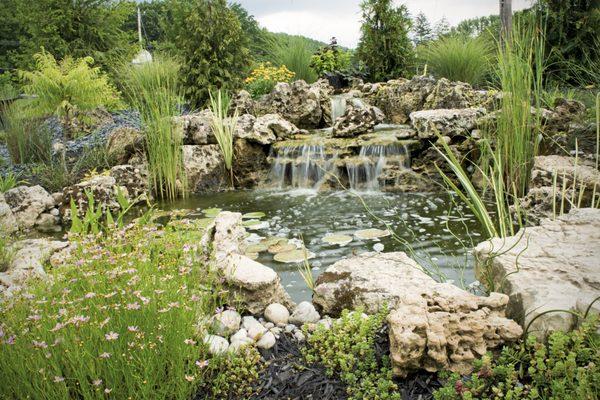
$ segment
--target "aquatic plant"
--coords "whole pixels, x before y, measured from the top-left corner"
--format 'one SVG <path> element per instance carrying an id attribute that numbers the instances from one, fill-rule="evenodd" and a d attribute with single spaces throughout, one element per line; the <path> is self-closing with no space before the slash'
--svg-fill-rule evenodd
<path id="1" fill-rule="evenodd" d="M 237 125 L 239 114 L 237 108 L 234 112 L 232 117 L 228 117 L 228 113 L 230 108 L 230 97 L 220 90 L 215 93 L 210 93 L 210 106 L 212 113 L 211 127 L 218 143 L 224 160 L 226 169 L 230 172 L 230 182 L 232 189 L 234 186 L 233 163 L 233 140 Z"/>
<path id="2" fill-rule="evenodd" d="M 340 378 L 347 384 L 347 392 L 351 400 L 373 399 L 390 400 L 400 400 L 401 396 L 396 385 L 393 381 L 389 358 L 385 356 L 378 360 L 375 350 L 375 339 L 382 327 L 387 316 L 386 308 L 372 316 L 364 316 L 361 309 L 353 311 L 344 310 L 340 319 L 333 321 L 330 329 L 318 324 L 316 331 L 308 336 L 308 345 L 303 351 L 304 356 L 309 363 L 319 362 L 326 367 L 328 375 L 339 374 Z"/>
<path id="3" fill-rule="evenodd" d="M 179 114 L 182 101 L 182 91 L 178 78 L 179 65 L 173 58 L 161 57 L 150 63 L 139 65 L 128 65 L 122 72 L 129 101 L 133 107 L 139 110 L 145 136 L 146 152 L 150 175 L 151 185 L 155 194 L 162 198 L 173 199 L 180 195 L 184 196 L 186 192 L 186 182 L 182 152 L 183 136 L 181 131 L 173 121 L 173 117 Z"/>
<path id="4" fill-rule="evenodd" d="M 20 71 L 20 77 L 24 81 L 23 90 L 26 94 L 34 96 L 27 104 L 30 113 L 35 116 L 42 116 L 55 115 L 61 118 L 66 132 L 70 137 L 76 134 L 74 124 L 77 119 L 86 119 L 82 114 L 102 106 L 108 109 L 114 108 L 120 105 L 119 95 L 114 87 L 110 84 L 107 76 L 97 67 L 92 67 L 94 60 L 90 57 L 75 59 L 69 56 L 57 62 L 52 54 L 43 51 L 34 56 L 36 63 L 36 69 L 32 71 Z"/>
<path id="5" fill-rule="evenodd" d="M 445 374 L 446 384 L 434 393 L 435 400 L 448 400 L 498 398 L 515 399 L 555 399 L 592 400 L 600 390 L 600 353 L 598 349 L 600 338 L 597 332 L 598 324 L 597 318 L 590 318 L 574 331 L 569 333 L 553 332 L 549 337 L 547 343 L 541 342 L 532 336 L 516 345 L 504 347 L 499 357 L 494 359 L 490 353 L 474 363 L 475 371 L 469 377 L 462 377 L 457 374 Z"/>
<path id="6" fill-rule="evenodd" d="M 201 262 L 199 243 L 204 231 L 197 229 L 178 229 L 174 223 L 160 228 L 145 221 L 99 236 L 70 236 L 76 242 L 64 262 L 48 271 L 49 280 L 29 282 L 28 288 L 15 292 L 11 300 L 0 302 L 0 381 L 14 383 L 0 385 L 0 398 L 33 398 L 62 399 L 74 397 L 85 399 L 110 398 L 163 399 L 191 399 L 201 385 L 210 387 L 222 372 L 222 360 L 210 357 L 203 338 L 207 328 L 205 321 L 214 314 L 215 308 L 225 303 L 217 272 Z"/>
<path id="7" fill-rule="evenodd" d="M 472 37 L 453 35 L 451 36 L 446 36 L 430 42 L 418 48 L 417 52 L 419 57 L 428 67 L 431 72 L 439 77 L 444 77 L 452 81 L 459 81 L 469 83 L 473 85 L 478 86 L 484 83 L 486 78 L 490 72 L 494 53 L 492 43 L 488 42 L 485 37 Z"/>

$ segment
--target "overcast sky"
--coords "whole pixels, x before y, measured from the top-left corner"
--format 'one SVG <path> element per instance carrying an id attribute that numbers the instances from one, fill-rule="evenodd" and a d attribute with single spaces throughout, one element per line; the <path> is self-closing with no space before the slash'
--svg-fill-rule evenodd
<path id="1" fill-rule="evenodd" d="M 274 32 L 283 32 L 291 34 L 299 34 L 326 42 L 333 36 L 337 37 L 339 44 L 348 47 L 355 47 L 360 37 L 360 13 L 359 6 L 360 0 L 236 0 L 246 8 L 250 14 L 254 15 L 261 25 Z M 499 0 L 395 0 L 396 4 L 405 3 L 413 16 L 422 12 L 434 23 L 444 17 L 449 21 L 450 25 L 455 25 L 465 19 L 499 13 Z M 519 10 L 530 6 L 532 0 L 513 0 L 513 11 Z"/>

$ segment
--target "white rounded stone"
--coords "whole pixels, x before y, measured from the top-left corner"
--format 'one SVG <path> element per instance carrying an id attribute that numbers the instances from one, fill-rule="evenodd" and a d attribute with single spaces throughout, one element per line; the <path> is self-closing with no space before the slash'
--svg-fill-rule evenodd
<path id="1" fill-rule="evenodd" d="M 225 353 L 229 347 L 229 343 L 227 339 L 223 337 L 216 335 L 206 335 L 204 339 L 204 343 L 208 345 L 208 349 L 210 354 L 215 355 L 219 355 Z"/>
<path id="2" fill-rule="evenodd" d="M 265 318 L 269 321 L 275 324 L 287 324 L 290 316 L 288 309 L 284 306 L 278 303 L 273 303 L 268 306 L 265 310 Z"/>
<path id="3" fill-rule="evenodd" d="M 316 310 L 313 304 L 307 301 L 299 303 L 298 305 L 292 314 L 290 318 L 291 323 L 300 326 L 306 323 L 315 323 L 320 320 L 320 315 Z"/>
<path id="4" fill-rule="evenodd" d="M 271 332 L 266 332 L 260 339 L 257 343 L 257 347 L 263 349 L 268 349 L 272 348 L 275 344 L 276 343 L 276 339 L 275 335 Z"/>

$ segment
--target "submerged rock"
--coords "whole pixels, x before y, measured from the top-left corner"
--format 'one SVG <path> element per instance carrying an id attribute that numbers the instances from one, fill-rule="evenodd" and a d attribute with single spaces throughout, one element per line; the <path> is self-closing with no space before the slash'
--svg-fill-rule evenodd
<path id="1" fill-rule="evenodd" d="M 392 366 L 396 375 L 405 376 L 412 371 L 423 368 L 429 371 L 449 370 L 462 373 L 471 372 L 473 360 L 483 355 L 488 350 L 519 338 L 522 332 L 518 324 L 504 317 L 508 296 L 494 292 L 488 297 L 479 297 L 448 283 L 439 283 L 425 273 L 417 263 L 402 252 L 389 253 L 369 253 L 336 262 L 317 279 L 312 301 L 327 315 L 339 315 L 343 309 L 354 309 L 361 306 L 368 313 L 376 313 L 386 304 L 392 311 L 389 316 Z"/>
<path id="2" fill-rule="evenodd" d="M 600 209 L 577 209 L 554 220 L 543 220 L 540 226 L 527 228 L 510 237 L 493 239 L 479 244 L 474 251 L 477 260 L 476 273 L 480 281 L 492 283 L 494 289 L 509 295 L 510 299 L 507 310 L 509 316 L 525 326 L 531 323 L 530 332 L 540 337 L 545 336 L 549 331 L 558 330 L 566 331 L 575 327 L 576 319 L 572 314 L 561 312 L 553 312 L 538 316 L 548 310 L 568 310 L 583 313 L 598 295 L 600 286 L 600 269 L 597 264 L 600 259 Z M 594 312 L 600 312 L 600 305 L 597 301 L 593 307 Z"/>

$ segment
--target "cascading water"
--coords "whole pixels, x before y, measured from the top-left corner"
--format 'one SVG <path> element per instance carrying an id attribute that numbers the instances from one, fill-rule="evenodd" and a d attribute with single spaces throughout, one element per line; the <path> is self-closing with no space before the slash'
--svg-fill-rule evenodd
<path id="1" fill-rule="evenodd" d="M 358 157 L 351 159 L 346 162 L 346 168 L 348 176 L 349 185 L 351 189 L 356 190 L 376 191 L 380 190 L 379 178 L 384 171 L 384 167 L 393 165 L 402 168 L 410 168 L 410 153 L 406 145 L 395 143 L 389 144 L 375 144 L 362 146 Z"/>
<path id="2" fill-rule="evenodd" d="M 271 180 L 274 186 L 281 189 L 286 187 L 299 188 L 310 188 L 318 190 L 324 181 L 328 173 L 334 165 L 337 158 L 336 153 L 327 152 L 325 146 L 316 144 L 301 144 L 303 145 L 286 146 L 276 149 L 272 155 L 274 159 L 273 165 L 271 171 Z"/>
<path id="3" fill-rule="evenodd" d="M 335 95 L 331 97 L 331 124 L 332 126 L 336 123 L 334 122 L 345 113 L 347 105 L 347 100 L 345 95 Z"/>

